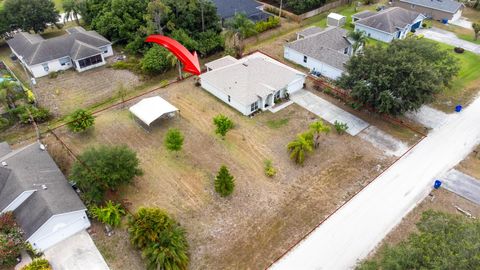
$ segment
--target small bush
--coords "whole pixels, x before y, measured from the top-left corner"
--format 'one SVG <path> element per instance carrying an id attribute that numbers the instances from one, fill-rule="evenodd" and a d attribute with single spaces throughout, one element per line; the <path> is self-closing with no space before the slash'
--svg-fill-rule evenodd
<path id="1" fill-rule="evenodd" d="M 56 72 L 50 72 L 48 75 L 48 76 L 50 79 L 54 79 L 58 77 L 59 73 L 58 75 L 58 72 L 54 71 Z"/>
<path id="2" fill-rule="evenodd" d="M 233 191 L 235 186 L 235 182 L 234 178 L 230 173 L 227 167 L 223 165 L 222 165 L 220 169 L 215 178 L 215 191 L 221 195 L 223 197 L 229 196 Z"/>
<path id="3" fill-rule="evenodd" d="M 35 95 L 34 94 L 30 89 L 27 88 L 23 91 L 25 91 L 25 93 L 28 103 L 32 104 L 35 103 L 36 99 Z"/>
<path id="4" fill-rule="evenodd" d="M 427 23 L 423 22 L 425 23 L 422 23 L 422 27 L 425 28 L 427 27 Z"/>
<path id="5" fill-rule="evenodd" d="M 153 47 L 148 50 L 140 62 L 140 64 L 142 71 L 153 74 L 158 73 L 162 73 L 166 71 L 175 65 L 175 60 L 173 60 L 171 53 L 166 49 L 154 43 Z"/>
<path id="6" fill-rule="evenodd" d="M 7 119 L 0 116 L 0 130 L 6 129 L 9 125 L 10 127 L 10 121 Z"/>
<path id="7" fill-rule="evenodd" d="M 334 127 L 337 133 L 341 135 L 342 134 L 344 134 L 349 127 L 348 126 L 346 123 L 342 123 L 342 122 L 335 121 L 334 123 Z"/>
<path id="8" fill-rule="evenodd" d="M 40 123 L 47 121 L 50 117 L 50 113 L 47 109 L 43 108 L 39 108 L 35 106 L 29 104 L 27 105 L 23 105 L 11 110 L 10 112 L 16 115 L 19 119 L 19 121 L 23 124 L 27 124 L 31 123 L 31 120 L 29 112 L 29 110 L 35 122 Z"/>
<path id="9" fill-rule="evenodd" d="M 459 47 L 455 47 L 454 50 L 454 52 L 460 54 L 464 53 L 465 50 L 463 48 Z"/>
<path id="10" fill-rule="evenodd" d="M 166 148 L 170 151 L 178 152 L 182 149 L 184 138 L 183 134 L 178 129 L 174 128 L 171 128 L 167 131 L 164 143 Z"/>
<path id="11" fill-rule="evenodd" d="M 213 118 L 213 121 L 216 127 L 215 133 L 216 133 L 224 137 L 228 131 L 234 127 L 234 125 L 233 121 L 228 118 L 228 117 L 221 114 L 220 114 Z"/>
<path id="12" fill-rule="evenodd" d="M 18 225 L 15 220 L 12 212 L 7 212 L 0 215 L 0 266 L 14 266 L 17 262 L 16 258 L 20 255 L 21 250 L 22 250 L 26 247 L 25 243 L 23 239 L 23 232 Z"/>
<path id="13" fill-rule="evenodd" d="M 95 206 L 95 205 L 90 209 L 92 216 L 104 224 L 109 225 L 112 227 L 118 227 L 121 223 L 121 219 L 126 213 L 122 206 L 111 201 L 107 201 L 106 205 L 102 207 Z"/>
<path id="14" fill-rule="evenodd" d="M 278 27 L 280 24 L 280 20 L 279 18 L 275 16 L 271 16 L 265 21 L 261 21 L 256 23 L 255 25 L 255 29 L 257 33 L 259 33 Z"/>
<path id="15" fill-rule="evenodd" d="M 50 270 L 52 269 L 48 261 L 48 260 L 42 258 L 39 258 L 35 259 L 29 264 L 23 267 L 21 270 Z"/>
<path id="16" fill-rule="evenodd" d="M 265 160 L 264 165 L 264 171 L 266 176 L 271 177 L 275 176 L 277 172 L 276 170 L 273 166 L 273 162 L 270 160 Z"/>
<path id="17" fill-rule="evenodd" d="M 67 124 L 68 129 L 73 132 L 76 133 L 84 131 L 93 126 L 95 120 L 91 112 L 86 111 L 82 109 L 78 109 L 70 115 L 67 119 L 68 123 Z"/>

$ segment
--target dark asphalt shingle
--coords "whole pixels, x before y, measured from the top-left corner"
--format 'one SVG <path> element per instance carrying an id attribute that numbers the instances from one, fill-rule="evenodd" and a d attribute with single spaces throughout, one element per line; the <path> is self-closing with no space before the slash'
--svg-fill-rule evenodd
<path id="1" fill-rule="evenodd" d="M 461 8 L 463 4 L 459 2 L 451 0 L 400 0 L 398 1 L 403 2 L 411 4 L 430 8 L 436 10 L 444 11 L 450 13 L 455 13 Z"/>
<path id="2" fill-rule="evenodd" d="M 398 31 L 398 29 L 403 29 L 408 25 L 413 23 L 421 14 L 417 12 L 411 11 L 398 7 L 391 7 L 375 14 L 359 20 L 354 23 L 372 28 L 385 32 L 390 33 L 394 33 Z M 354 16 L 358 14 L 352 15 Z"/>

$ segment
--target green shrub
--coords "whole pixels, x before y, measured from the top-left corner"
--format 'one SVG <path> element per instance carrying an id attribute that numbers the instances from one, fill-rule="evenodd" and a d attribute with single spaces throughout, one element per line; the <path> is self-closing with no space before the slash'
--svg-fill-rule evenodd
<path id="1" fill-rule="evenodd" d="M 275 176 L 277 172 L 276 170 L 273 166 L 273 162 L 270 160 L 265 160 L 264 163 L 264 171 L 266 176 L 271 177 Z"/>
<path id="2" fill-rule="evenodd" d="M 0 116 L 0 130 L 6 129 L 9 125 L 10 127 L 10 121 L 7 119 Z"/>
<path id="3" fill-rule="evenodd" d="M 118 70 L 125 70 L 136 71 L 138 68 L 138 63 L 132 62 L 122 61 L 118 61 L 112 64 L 111 65 L 112 68 Z"/>
<path id="4" fill-rule="evenodd" d="M 104 224 L 110 225 L 112 227 L 118 227 L 121 223 L 121 219 L 126 213 L 122 206 L 111 201 L 107 201 L 104 207 L 99 207 L 95 205 L 90 209 L 92 216 Z"/>
<path id="5" fill-rule="evenodd" d="M 48 260 L 42 258 L 39 258 L 35 259 L 29 264 L 23 267 L 21 270 L 50 270 L 52 269 L 48 261 Z"/>
<path id="6" fill-rule="evenodd" d="M 57 73 L 59 72 L 54 71 L 56 72 L 52 72 L 48 73 L 48 77 L 51 79 L 53 79 L 57 78 L 59 74 Z"/>
<path id="7" fill-rule="evenodd" d="M 349 127 L 348 127 L 347 123 L 344 123 L 336 121 L 334 123 L 334 127 L 337 133 L 340 134 L 344 134 Z"/>
<path id="8" fill-rule="evenodd" d="M 35 122 L 40 123 L 47 121 L 50 117 L 51 116 L 49 111 L 45 108 L 39 108 L 35 106 L 29 104 L 25 105 L 21 105 L 16 108 L 9 111 L 13 113 L 19 118 L 19 121 L 23 124 L 27 124 L 31 123 L 31 120 L 29 112 L 29 110 Z"/>
<path id="9" fill-rule="evenodd" d="M 145 54 L 140 63 L 141 68 L 144 72 L 151 73 L 162 73 L 166 71 L 175 65 L 176 61 L 168 50 L 156 44 L 154 44 Z"/>
<path id="10" fill-rule="evenodd" d="M 94 125 L 95 118 L 93 116 L 91 112 L 86 111 L 82 109 L 79 109 L 74 112 L 68 116 L 67 121 L 67 126 L 69 130 L 75 133 L 81 132 L 86 130 Z"/>
<path id="11" fill-rule="evenodd" d="M 280 20 L 279 18 L 275 16 L 271 16 L 265 21 L 260 21 L 255 24 L 255 29 L 257 33 L 259 33 L 278 27 L 280 24 Z"/>
<path id="12" fill-rule="evenodd" d="M 235 186 L 235 182 L 234 178 L 230 173 L 226 166 L 222 165 L 220 169 L 215 178 L 215 191 L 221 195 L 223 197 L 225 197 L 229 195 L 233 192 Z"/>
<path id="13" fill-rule="evenodd" d="M 213 118 L 213 121 L 216 127 L 215 133 L 220 135 L 223 137 L 225 137 L 226 133 L 231 129 L 235 126 L 234 125 L 233 121 L 228 118 L 228 117 L 221 114 L 220 114 Z"/>
<path id="14" fill-rule="evenodd" d="M 142 255 L 147 261 L 147 269 L 176 269 L 180 270 L 187 269 L 189 263 L 188 250 L 188 243 L 185 236 L 185 232 L 176 221 L 165 212 L 157 208 L 140 208 L 137 213 L 129 217 L 128 226 L 131 244 L 142 250 Z"/>
<path id="15" fill-rule="evenodd" d="M 167 131 L 164 143 L 166 147 L 169 151 L 173 151 L 176 152 L 181 150 L 183 145 L 184 137 L 180 130 L 173 128 L 171 128 Z"/>
<path id="16" fill-rule="evenodd" d="M 17 262 L 16 258 L 20 255 L 21 250 L 22 250 L 26 247 L 25 243 L 23 239 L 23 233 L 18 225 L 15 220 L 12 212 L 7 212 L 0 215 L 0 266 L 14 266 Z"/>

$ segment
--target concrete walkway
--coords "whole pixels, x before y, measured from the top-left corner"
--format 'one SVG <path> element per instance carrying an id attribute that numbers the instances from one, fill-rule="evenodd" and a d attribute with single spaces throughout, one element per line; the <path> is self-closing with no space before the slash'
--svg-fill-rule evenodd
<path id="1" fill-rule="evenodd" d="M 424 37 L 433 40 L 453 46 L 460 47 L 464 49 L 475 53 L 480 55 L 480 45 L 460 39 L 453 33 L 448 31 L 432 27 L 428 29 L 418 29 L 415 34 L 418 35 L 424 35 Z"/>
<path id="2" fill-rule="evenodd" d="M 331 103 L 312 93 L 305 90 L 299 90 L 291 95 L 290 98 L 292 101 L 311 112 L 319 116 L 326 121 L 333 125 L 335 121 L 347 123 L 348 127 L 346 132 L 354 137 L 356 135 L 369 126 L 369 124 L 361 119 L 347 112 Z"/>
<path id="3" fill-rule="evenodd" d="M 448 114 L 425 105 L 421 105 L 423 106 L 416 112 L 410 112 L 406 113 L 406 117 L 415 121 L 429 128 L 437 128 L 444 124 L 447 119 L 448 115 Z"/>
<path id="4" fill-rule="evenodd" d="M 466 157 L 480 141 L 480 96 L 460 113 L 449 115 L 445 123 L 440 127 L 432 130 L 430 134 L 399 160 L 359 193 L 344 205 L 271 267 L 276 270 L 288 270 L 292 269 L 313 270 L 323 269 L 333 270 L 354 268 L 358 261 L 366 257 L 395 226 L 401 221 L 404 216 L 428 195 L 432 188 L 434 179 L 448 171 Z"/>
<path id="5" fill-rule="evenodd" d="M 442 187 L 458 195 L 479 205 L 480 205 L 480 181 L 472 177 L 454 169 L 451 169 L 445 176 L 439 179 L 443 181 Z"/>

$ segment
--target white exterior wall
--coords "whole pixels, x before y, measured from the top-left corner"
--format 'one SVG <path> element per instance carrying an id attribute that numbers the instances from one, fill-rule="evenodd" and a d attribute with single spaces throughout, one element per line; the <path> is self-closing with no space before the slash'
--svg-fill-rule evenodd
<path id="1" fill-rule="evenodd" d="M 374 39 L 384 42 L 389 43 L 393 40 L 397 33 L 391 34 L 384 32 L 382 32 L 372 28 L 357 24 L 355 24 L 355 31 L 364 31 L 367 36 Z"/>
<path id="2" fill-rule="evenodd" d="M 312 58 L 307 56 L 307 60 L 306 64 L 303 60 L 305 55 L 299 52 L 288 47 L 284 47 L 284 57 L 289 60 L 300 65 L 312 70 L 315 68 L 315 70 L 320 72 L 324 76 L 331 79 L 336 80 L 342 75 L 343 71 L 336 68 L 330 66 L 324 63 Z"/>
<path id="3" fill-rule="evenodd" d="M 113 49 L 111 45 L 107 45 L 108 49 L 108 52 L 106 53 L 102 53 L 102 54 L 104 58 L 109 58 L 107 57 L 113 56 L 114 52 L 113 53 Z"/>
<path id="4" fill-rule="evenodd" d="M 216 97 L 243 114 L 247 116 L 251 114 L 250 109 L 251 104 L 247 106 L 243 105 L 236 101 L 231 96 L 231 100 L 232 101 L 228 102 L 228 95 L 222 91 L 218 89 L 211 84 L 206 81 L 202 78 L 200 79 L 201 87 Z M 259 102 L 259 108 L 261 104 Z"/>
<path id="5" fill-rule="evenodd" d="M 53 216 L 38 229 L 34 234 L 30 236 L 27 240 L 35 249 L 42 251 L 67 238 L 81 231 L 90 227 L 90 223 L 86 214 L 86 210 L 80 210 L 82 211 L 77 211 Z"/>
<path id="6" fill-rule="evenodd" d="M 299 78 L 291 82 L 287 87 L 287 92 L 290 94 L 294 93 L 302 89 L 305 82 L 305 77 L 303 76 L 299 76 Z"/>
<path id="7" fill-rule="evenodd" d="M 29 190 L 23 192 L 9 204 L 6 208 L 2 210 L 2 213 L 13 211 L 17 208 L 31 195 L 36 191 L 34 190 Z"/>

